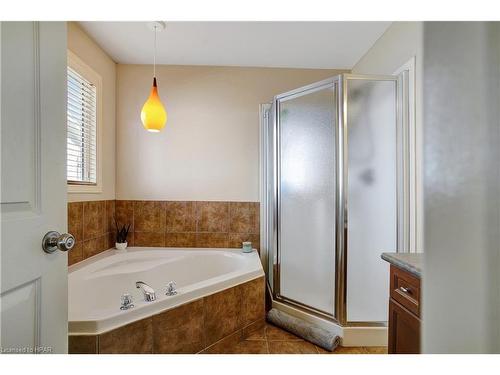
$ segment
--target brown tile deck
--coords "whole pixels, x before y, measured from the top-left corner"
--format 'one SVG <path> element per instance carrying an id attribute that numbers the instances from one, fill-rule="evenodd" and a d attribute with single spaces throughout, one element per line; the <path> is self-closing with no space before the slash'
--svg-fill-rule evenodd
<path id="1" fill-rule="evenodd" d="M 153 353 L 195 353 L 200 351 L 204 348 L 203 335 L 203 316 L 204 302 L 202 298 L 198 300 L 182 305 L 178 307 L 153 316 Z"/>
<path id="2" fill-rule="evenodd" d="M 258 278 L 159 313 L 143 319 L 95 336 L 69 336 L 69 349 L 71 354 L 96 353 L 133 353 L 137 354 L 144 353 L 165 354 L 206 352 L 204 353 L 247 352 L 267 352 L 267 340 L 262 343 L 241 343 L 246 338 L 265 325 L 264 276 Z"/>
<path id="3" fill-rule="evenodd" d="M 98 340 L 99 349 L 99 353 L 104 354 L 151 354 L 153 351 L 152 318 L 148 318 L 137 321 L 100 335 Z"/>

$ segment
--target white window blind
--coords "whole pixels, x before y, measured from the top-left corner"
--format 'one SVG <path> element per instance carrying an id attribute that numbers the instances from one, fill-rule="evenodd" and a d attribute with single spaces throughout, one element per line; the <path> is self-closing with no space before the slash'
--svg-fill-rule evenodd
<path id="1" fill-rule="evenodd" d="M 68 67 L 67 74 L 67 179 L 69 184 L 82 184 L 95 185 L 97 181 L 97 124 L 96 120 L 97 116 L 97 93 L 96 86 L 90 82 L 70 67 Z"/>

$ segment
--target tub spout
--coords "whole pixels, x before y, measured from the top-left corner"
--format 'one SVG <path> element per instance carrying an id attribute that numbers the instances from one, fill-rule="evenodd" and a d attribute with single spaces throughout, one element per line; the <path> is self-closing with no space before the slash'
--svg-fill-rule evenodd
<path id="1" fill-rule="evenodd" d="M 151 302 L 156 300 L 156 295 L 154 289 L 152 288 L 147 284 L 141 281 L 137 281 L 136 284 L 136 288 L 140 288 L 143 292 L 144 296 L 144 300 L 147 302 Z"/>

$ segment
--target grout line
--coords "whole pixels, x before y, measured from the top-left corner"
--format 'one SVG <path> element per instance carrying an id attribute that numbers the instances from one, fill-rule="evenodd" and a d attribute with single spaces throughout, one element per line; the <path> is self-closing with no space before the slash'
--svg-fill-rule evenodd
<path id="1" fill-rule="evenodd" d="M 267 322 L 265 322 L 264 331 L 264 335 L 266 343 L 267 353 L 268 354 L 272 354 L 270 353 L 269 342 L 267 336 Z"/>

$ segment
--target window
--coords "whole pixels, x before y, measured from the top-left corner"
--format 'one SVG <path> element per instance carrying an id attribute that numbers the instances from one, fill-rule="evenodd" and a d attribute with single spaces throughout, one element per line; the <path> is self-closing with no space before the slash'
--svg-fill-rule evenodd
<path id="1" fill-rule="evenodd" d="M 100 114 L 99 116 L 100 77 L 79 59 L 68 51 L 67 84 L 67 179 L 69 192 L 100 192 L 99 138 Z"/>

